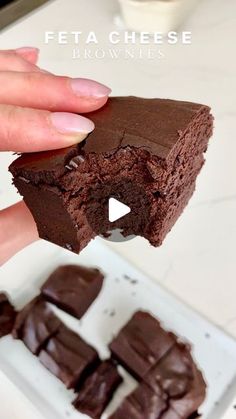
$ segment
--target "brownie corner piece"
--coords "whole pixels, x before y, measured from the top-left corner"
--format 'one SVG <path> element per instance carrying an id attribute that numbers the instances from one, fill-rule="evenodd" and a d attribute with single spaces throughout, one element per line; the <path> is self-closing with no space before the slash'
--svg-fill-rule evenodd
<path id="1" fill-rule="evenodd" d="M 10 170 L 13 175 L 13 181 L 34 216 L 40 237 L 78 253 L 97 235 L 105 236 L 114 229 L 119 229 L 124 236 L 137 235 L 144 237 L 154 246 L 160 246 L 184 209 L 195 190 L 196 179 L 204 163 L 204 154 L 213 131 L 213 119 L 208 106 L 194 103 L 164 99 L 148 99 L 133 97 L 112 97 L 104 107 L 87 115 L 95 124 L 95 130 L 81 144 L 64 149 L 38 153 L 24 154 L 11 164 Z M 108 202 L 110 197 L 116 198 L 131 208 L 130 213 L 113 223 L 109 223 L 107 215 Z"/>
<path id="2" fill-rule="evenodd" d="M 124 327 L 120 331 L 110 344 L 109 347 L 114 358 L 139 380 L 144 378 L 147 373 L 169 350 L 176 343 L 176 338 L 174 334 L 166 331 L 161 327 L 160 322 L 149 313 L 142 311 L 137 311 Z"/>
<path id="3" fill-rule="evenodd" d="M 171 399 L 170 402 L 170 407 L 182 418 L 194 418 L 199 416 L 197 412 L 199 408 L 205 400 L 207 388 L 205 380 L 201 371 L 200 371 L 195 363 L 193 363 L 193 378 L 191 384 L 187 393 L 181 398 Z"/>
<path id="4" fill-rule="evenodd" d="M 7 294 L 3 292 L 0 292 L 0 338 L 1 338 L 11 333 L 13 328 L 16 316 L 16 312 L 14 308 L 10 302 Z"/>
<path id="5" fill-rule="evenodd" d="M 206 384 L 202 374 L 195 363 L 191 353 L 191 346 L 178 341 L 176 343 L 166 354 L 147 374 L 144 378 L 144 382 L 155 392 L 159 394 L 160 388 L 165 392 L 168 398 L 169 407 L 163 418 L 164 419 L 188 419 L 198 417 L 197 411 L 205 399 L 206 393 Z"/>
<path id="6" fill-rule="evenodd" d="M 75 409 L 82 413 L 87 415 L 93 419 L 100 419 L 103 412 L 112 399 L 113 395 L 118 387 L 122 383 L 122 378 L 118 372 L 117 367 L 111 360 L 101 362 L 92 374 L 88 376 L 88 377 L 78 390 L 78 395 L 73 403 Z"/>
<path id="7" fill-rule="evenodd" d="M 42 296 L 48 301 L 75 317 L 81 319 L 85 313 L 100 293 L 103 284 L 104 276 L 99 269 L 85 267 L 78 265 L 65 265 L 59 267 L 51 274 L 46 282 L 41 289 Z"/>
<path id="8" fill-rule="evenodd" d="M 93 370 L 99 362 L 99 357 L 97 351 L 90 345 L 86 342 L 76 333 L 64 325 L 61 325 L 56 334 L 51 337 L 39 354 L 39 358 L 42 364 L 54 375 L 63 382 L 68 389 L 75 389 Z"/>

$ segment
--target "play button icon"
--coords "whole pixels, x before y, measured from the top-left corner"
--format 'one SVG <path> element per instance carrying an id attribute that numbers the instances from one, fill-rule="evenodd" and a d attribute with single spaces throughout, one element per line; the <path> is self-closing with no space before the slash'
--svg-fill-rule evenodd
<path id="1" fill-rule="evenodd" d="M 131 212 L 131 211 L 130 207 L 121 202 L 114 198 L 110 198 L 109 201 L 108 206 L 109 222 L 114 222 L 123 217 Z"/>
<path id="2" fill-rule="evenodd" d="M 138 184 L 126 178 L 120 177 L 119 179 L 115 178 L 109 181 L 99 183 L 91 184 L 89 191 L 89 200 L 90 204 L 86 206 L 86 212 L 85 214 L 89 228 L 94 233 L 94 237 L 99 236 L 108 241 L 120 243 L 131 240 L 142 232 L 145 238 L 146 229 L 149 224 L 150 216 L 149 212 L 151 207 L 149 199 L 153 199 L 153 193 L 150 194 Z M 76 211 L 80 212 L 81 208 L 75 208 Z"/>

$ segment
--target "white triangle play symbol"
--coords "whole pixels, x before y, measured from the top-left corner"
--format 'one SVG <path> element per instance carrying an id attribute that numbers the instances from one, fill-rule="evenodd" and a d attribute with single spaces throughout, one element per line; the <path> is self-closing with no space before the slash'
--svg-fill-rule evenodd
<path id="1" fill-rule="evenodd" d="M 112 222 L 113 222 L 121 218 L 131 212 L 131 208 L 119 201 L 114 198 L 110 198 L 109 201 L 109 221 Z"/>

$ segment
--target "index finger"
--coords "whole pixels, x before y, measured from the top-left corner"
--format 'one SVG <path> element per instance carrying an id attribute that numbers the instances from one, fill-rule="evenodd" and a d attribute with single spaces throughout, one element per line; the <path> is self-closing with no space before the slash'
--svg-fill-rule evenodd
<path id="1" fill-rule="evenodd" d="M 29 73 L 21 72 L 3 72 L 0 72 L 0 103 L 2 104 L 26 107 L 59 112 L 87 113 L 98 109 L 105 104 L 111 91 L 112 90 L 100 83 L 93 80 L 81 78 L 73 78 L 62 76 L 57 76 L 50 74 L 39 72 L 33 72 Z"/>

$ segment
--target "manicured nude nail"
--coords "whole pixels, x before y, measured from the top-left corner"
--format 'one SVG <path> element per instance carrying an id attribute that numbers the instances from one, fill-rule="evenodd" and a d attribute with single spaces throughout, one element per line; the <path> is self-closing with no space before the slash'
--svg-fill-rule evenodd
<path id="1" fill-rule="evenodd" d="M 53 125 L 56 129 L 58 131 L 65 134 L 75 135 L 80 134 L 88 134 L 94 130 L 94 123 L 90 120 L 82 116 L 77 115 L 77 114 L 62 112 L 56 112 L 51 114 L 51 120 Z"/>
<path id="2" fill-rule="evenodd" d="M 91 97 L 99 99 L 99 98 L 103 98 L 107 96 L 111 93 L 111 89 L 108 87 L 102 84 L 92 80 L 80 78 L 76 78 L 71 80 L 70 81 L 71 87 L 73 91 L 77 96 L 86 97 Z"/>

